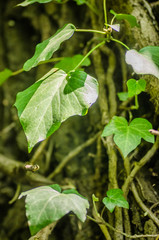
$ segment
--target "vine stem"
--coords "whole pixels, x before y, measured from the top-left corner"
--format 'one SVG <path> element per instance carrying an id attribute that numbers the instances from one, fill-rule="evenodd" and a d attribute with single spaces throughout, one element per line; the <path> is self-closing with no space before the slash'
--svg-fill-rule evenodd
<path id="1" fill-rule="evenodd" d="M 107 28 L 107 13 L 106 4 L 106 0 L 103 0 L 103 4 L 104 14 L 105 24 Z"/>
<path id="2" fill-rule="evenodd" d="M 103 41 L 98 44 L 87 53 L 84 57 L 77 65 L 73 70 L 76 70 L 85 60 L 92 52 L 104 44 L 105 44 L 106 40 Z"/>
<path id="3" fill-rule="evenodd" d="M 106 32 L 105 31 L 101 31 L 92 29 L 76 29 L 75 32 L 90 32 L 102 34 L 106 35 Z"/>
<path id="4" fill-rule="evenodd" d="M 130 49 L 127 45 L 120 41 L 112 37 L 109 39 L 111 40 L 118 43 L 122 45 L 128 50 L 130 50 Z"/>

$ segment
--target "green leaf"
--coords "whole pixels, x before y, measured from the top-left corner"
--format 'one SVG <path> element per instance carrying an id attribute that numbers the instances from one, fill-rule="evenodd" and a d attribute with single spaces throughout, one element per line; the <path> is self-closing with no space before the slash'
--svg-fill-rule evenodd
<path id="1" fill-rule="evenodd" d="M 84 0 L 73 0 L 75 1 L 77 5 L 81 5 L 86 3 L 88 1 Z"/>
<path id="2" fill-rule="evenodd" d="M 141 118 L 135 118 L 135 119 L 131 121 L 129 125 L 128 124 L 127 120 L 125 118 L 121 117 L 114 116 L 110 122 L 104 129 L 102 135 L 104 137 L 114 134 L 114 141 L 116 144 L 120 149 L 124 156 L 125 157 L 140 144 L 142 138 L 146 141 L 151 142 L 149 143 L 154 143 L 154 136 L 150 134 L 149 129 L 153 129 L 151 124 L 148 120 Z"/>
<path id="3" fill-rule="evenodd" d="M 74 91 L 79 88 L 84 87 L 86 78 L 87 78 L 87 76 L 86 72 L 78 70 L 75 71 L 70 73 L 70 74 L 67 78 L 68 83 L 66 85 L 64 89 L 64 93 L 67 94 L 68 94 Z"/>
<path id="4" fill-rule="evenodd" d="M 139 94 L 143 91 L 145 91 L 146 85 L 146 81 L 143 79 L 138 80 L 138 81 L 134 79 L 130 79 L 127 81 L 128 93 L 128 97 L 131 97 Z"/>
<path id="5" fill-rule="evenodd" d="M 159 67 L 155 64 L 157 61 L 157 59 L 154 63 L 154 56 L 152 59 L 152 55 L 145 54 L 145 52 L 143 53 L 138 52 L 135 50 L 129 50 L 128 52 L 127 50 L 125 57 L 126 63 L 132 65 L 134 72 L 138 74 L 150 74 L 156 76 L 158 79 L 159 77 Z"/>
<path id="6" fill-rule="evenodd" d="M 36 47 L 35 53 L 34 53 L 33 57 L 25 62 L 23 68 L 25 71 L 29 71 L 32 68 L 38 65 L 39 62 L 49 60 L 52 56 L 55 51 L 59 49 L 61 43 L 70 38 L 73 34 L 75 30 L 75 26 L 72 24 L 65 24 L 63 28 L 59 29 L 53 36 L 48 39 L 47 39 L 41 43 L 39 43 Z"/>
<path id="7" fill-rule="evenodd" d="M 36 2 L 41 3 L 47 3 L 53 1 L 51 0 L 25 0 L 25 1 L 19 4 L 16 5 L 19 6 L 23 6 L 23 7 L 27 6 Z"/>
<path id="8" fill-rule="evenodd" d="M 159 68 L 159 46 L 149 46 L 145 47 L 139 50 L 139 53 L 143 54 L 143 55 L 148 57 L 148 58 L 152 59 L 152 60 Z"/>
<path id="9" fill-rule="evenodd" d="M 61 187 L 57 184 L 52 184 L 54 185 L 50 185 L 50 187 L 57 191 L 61 193 Z"/>
<path id="10" fill-rule="evenodd" d="M 128 98 L 128 92 L 121 92 L 117 93 L 118 96 L 120 101 L 126 101 Z"/>
<path id="11" fill-rule="evenodd" d="M 23 197 L 23 196 L 27 196 L 26 197 L 25 201 L 26 213 L 31 234 L 32 235 L 34 235 L 43 228 L 51 223 L 56 221 L 58 220 L 70 212 L 72 212 L 83 222 L 84 222 L 86 218 L 87 208 L 89 208 L 89 206 L 88 199 L 87 201 L 84 197 L 80 197 L 79 195 L 72 193 L 69 194 L 61 193 L 48 186 L 44 186 L 36 188 L 35 188 L 31 190 L 24 192 L 20 194 L 19 199 Z"/>
<path id="12" fill-rule="evenodd" d="M 108 208 L 111 213 L 115 210 L 114 209 L 116 206 L 125 208 L 129 209 L 129 205 L 127 201 L 125 199 L 123 195 L 123 193 L 121 189 L 110 189 L 112 190 L 107 191 L 107 198 L 106 196 L 103 200 L 104 205 Z"/>
<path id="13" fill-rule="evenodd" d="M 4 69 L 4 70 L 0 72 L 0 86 L 12 75 L 12 71 L 8 69 Z"/>
<path id="14" fill-rule="evenodd" d="M 15 105 L 18 110 L 18 114 L 20 121 L 22 125 L 28 141 L 28 147 L 29 153 L 36 143 L 43 140 L 54 132 L 59 128 L 61 123 L 71 116 L 76 115 L 85 115 L 87 112 L 89 107 L 96 101 L 98 94 L 98 82 L 92 77 L 87 74 L 84 85 L 77 89 L 72 92 L 65 94 L 64 91 L 65 88 L 68 84 L 67 78 L 67 74 L 61 70 L 53 69 L 44 76 L 42 78 L 27 89 L 22 92 L 18 93 L 17 96 Z M 74 78 L 75 81 L 80 81 L 80 75 L 79 79 Z M 76 70 L 74 74 L 76 77 Z M 76 85 L 79 87 L 78 82 Z M 79 72 L 77 69 L 77 75 Z"/>
<path id="15" fill-rule="evenodd" d="M 131 27 L 135 27 L 135 26 L 139 27 L 139 24 L 137 22 L 136 17 L 130 14 L 117 14 L 115 11 L 111 10 L 110 9 L 110 13 L 114 15 L 117 20 L 127 20 L 130 24 Z"/>
<path id="16" fill-rule="evenodd" d="M 83 58 L 84 56 L 79 54 L 77 55 L 76 55 L 72 57 L 66 57 L 56 64 L 55 63 L 54 67 L 57 68 L 64 70 L 67 73 L 75 68 L 78 64 Z M 84 62 L 81 64 L 81 68 L 83 66 L 89 66 L 91 63 L 89 58 L 86 58 Z"/>

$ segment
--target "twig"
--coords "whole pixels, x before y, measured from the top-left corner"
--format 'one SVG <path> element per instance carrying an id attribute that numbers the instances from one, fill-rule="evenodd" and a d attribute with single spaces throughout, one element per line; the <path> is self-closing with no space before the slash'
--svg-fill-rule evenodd
<path id="1" fill-rule="evenodd" d="M 148 162 L 155 153 L 158 148 L 158 140 L 157 138 L 155 143 L 152 147 L 139 162 L 135 164 L 135 166 L 125 181 L 125 182 L 122 188 L 125 196 L 127 196 L 129 189 L 129 187 L 138 171 Z"/>
<path id="2" fill-rule="evenodd" d="M 52 184 L 53 182 L 39 174 L 26 171 L 24 167 L 25 166 L 24 163 L 11 159 L 10 159 L 5 156 L 1 154 L 0 155 L 0 170 L 8 176 L 13 179 L 14 182 L 18 181 L 18 183 L 27 184 L 29 185 L 30 184 L 34 186 L 45 185 Z"/>
<path id="3" fill-rule="evenodd" d="M 148 213 L 146 214 L 150 217 L 148 218 L 151 218 L 154 222 L 159 228 L 159 220 L 153 213 L 150 209 L 146 207 L 146 206 L 142 201 L 139 196 L 136 188 L 134 183 L 132 183 L 131 188 L 135 199 L 138 204 L 145 213 Z"/>
<path id="4" fill-rule="evenodd" d="M 159 136 L 159 131 L 158 130 L 150 129 L 149 132 L 153 135 Z"/>
<path id="5" fill-rule="evenodd" d="M 108 59 L 108 67 L 106 75 L 106 82 L 109 94 L 108 96 L 109 104 L 109 114 L 111 119 L 116 113 L 117 109 L 116 91 L 115 84 L 113 79 L 113 75 L 115 70 L 116 64 L 116 59 L 114 54 L 112 50 L 106 46 L 102 46 L 101 49 L 102 52 L 106 55 L 107 55 Z"/>
<path id="6" fill-rule="evenodd" d="M 49 137 L 43 141 L 39 146 L 32 157 L 30 161 L 30 163 L 34 164 L 38 159 L 44 150 L 48 142 L 49 138 Z"/>
<path id="7" fill-rule="evenodd" d="M 9 202 L 9 204 L 11 204 L 17 200 L 19 196 L 21 188 L 21 184 L 17 184 L 17 188 L 15 193 L 13 197 Z"/>
<path id="8" fill-rule="evenodd" d="M 136 235 L 130 235 L 120 231 L 121 230 L 118 230 L 113 227 L 108 223 L 103 220 L 102 218 L 98 219 L 98 220 L 91 217 L 87 215 L 87 218 L 94 222 L 98 224 L 103 224 L 105 225 L 115 232 L 119 233 L 126 237 L 131 239 L 144 238 L 144 237 L 147 238 L 153 238 L 158 237 L 158 234 L 151 235 L 145 234 L 147 235 L 142 234 L 140 235 L 134 234 Z"/>
<path id="9" fill-rule="evenodd" d="M 89 139 L 85 142 L 79 146 L 77 147 L 68 154 L 62 161 L 55 169 L 48 177 L 50 179 L 51 179 L 57 175 L 57 174 L 61 172 L 61 171 L 70 160 L 77 155 L 83 150 L 87 147 L 91 145 L 97 138 L 101 133 L 102 132 L 99 132 L 91 138 Z"/>

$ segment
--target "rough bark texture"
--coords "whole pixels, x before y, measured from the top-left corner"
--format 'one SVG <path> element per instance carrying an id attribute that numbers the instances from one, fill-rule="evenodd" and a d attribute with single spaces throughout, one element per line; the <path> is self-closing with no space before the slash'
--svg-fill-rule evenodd
<path id="1" fill-rule="evenodd" d="M 26 220 L 24 201 L 20 200 L 9 204 L 17 189 L 24 191 L 40 185 L 47 185 L 53 182 L 67 188 L 75 187 L 83 195 L 89 199 L 91 207 L 87 214 L 93 216 L 91 197 L 93 193 L 101 200 L 109 188 L 122 188 L 130 204 L 130 210 L 124 210 L 117 207 L 113 214 L 105 211 L 103 216 L 106 222 L 110 223 L 118 232 L 108 228 L 110 234 L 107 239 L 118 240 L 130 239 L 128 235 L 154 235 L 159 234 L 159 225 L 158 210 L 159 192 L 158 188 L 159 178 L 159 166 L 157 154 L 158 143 L 153 145 L 143 142 L 137 150 L 124 162 L 117 150 L 111 136 L 104 140 L 97 134 L 110 119 L 114 115 L 126 115 L 125 111 L 120 109 L 121 104 L 117 98 L 117 92 L 125 91 L 125 84 L 127 79 L 131 78 L 131 68 L 127 67 L 124 61 L 125 49 L 121 46 L 111 42 L 97 50 L 90 57 L 92 62 L 91 66 L 86 69 L 87 73 L 97 78 L 99 82 L 99 99 L 90 109 L 88 114 L 84 117 L 72 117 L 62 124 L 61 128 L 49 139 L 35 147 L 31 154 L 27 154 L 27 143 L 18 119 L 16 110 L 13 106 L 17 93 L 28 87 L 53 67 L 52 63 L 41 65 L 28 72 L 24 72 L 9 79 L 0 87 L 0 219 L 0 240 L 48 239 L 53 240 L 83 240 L 106 239 L 101 231 L 103 225 L 88 221 L 83 224 L 74 216 L 66 216 L 57 223 L 45 229 L 35 238 L 31 238 Z M 71 0 L 64 4 L 56 4 L 52 2 L 45 4 L 36 3 L 27 7 L 13 7 L 20 2 L 16 0 L 0 1 L 0 70 L 7 68 L 16 71 L 22 67 L 24 62 L 33 55 L 36 44 L 48 38 L 66 23 L 72 23 L 78 28 L 85 28 L 102 30 L 104 26 L 103 7 L 103 0 L 89 0 L 90 4 L 100 12 L 98 16 L 86 5 L 77 6 L 75 2 Z M 132 14 L 137 18 L 141 27 L 131 29 L 128 23 L 122 22 L 120 33 L 113 33 L 117 37 L 131 48 L 139 49 L 148 45 L 159 45 L 158 25 L 159 7 L 158 1 L 135 0 L 115 0 L 107 2 L 108 11 L 112 9 L 117 12 Z M 146 76 L 147 84 L 147 93 L 143 93 L 139 99 L 140 110 L 133 111 L 134 117 L 146 116 L 152 123 L 154 128 L 158 128 L 159 93 L 158 79 Z M 54 57 L 69 56 L 76 54 L 86 54 L 97 42 L 98 34 L 84 33 L 76 33 L 70 40 L 63 43 L 59 51 L 55 52 Z M 31 160 L 36 161 L 40 166 L 38 173 L 26 173 L 24 163 Z M 103 204 L 98 204 L 99 211 L 103 209 Z M 138 239 L 156 239 L 142 236 Z M 129 234 L 124 237 L 119 231 Z M 108 14 L 108 20 L 112 15 Z"/>

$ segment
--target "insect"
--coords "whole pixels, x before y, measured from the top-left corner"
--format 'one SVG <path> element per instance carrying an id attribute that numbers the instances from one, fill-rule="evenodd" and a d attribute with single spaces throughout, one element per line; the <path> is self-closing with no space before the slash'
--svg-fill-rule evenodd
<path id="1" fill-rule="evenodd" d="M 34 172 L 38 171 L 40 167 L 38 166 L 40 165 L 34 164 L 36 165 L 31 164 L 33 163 L 27 162 L 24 167 L 26 171 L 29 171 Z"/>

